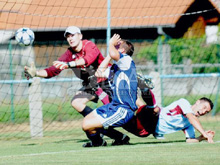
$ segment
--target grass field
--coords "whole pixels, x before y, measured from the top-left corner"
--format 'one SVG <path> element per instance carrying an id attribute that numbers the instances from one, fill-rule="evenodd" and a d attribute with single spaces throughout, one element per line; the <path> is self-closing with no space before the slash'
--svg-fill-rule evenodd
<path id="1" fill-rule="evenodd" d="M 108 143 L 108 147 L 87 148 L 83 148 L 82 144 L 86 142 L 86 137 L 80 128 L 74 128 L 73 132 L 71 136 L 60 136 L 54 137 L 46 136 L 40 139 L 33 139 L 27 138 L 7 141 L 2 139 L 0 142 L 0 165 L 27 164 L 79 164 L 93 164 L 97 165 L 102 164 L 175 164 L 213 164 L 220 165 L 220 127 L 219 120 L 215 119 L 213 121 L 207 120 L 201 121 L 205 129 L 211 129 L 216 131 L 215 144 L 210 144 L 204 141 L 199 143 L 189 144 L 185 143 L 185 139 L 183 133 L 181 132 L 170 134 L 165 136 L 166 140 L 157 140 L 150 136 L 146 138 L 139 138 L 132 135 L 128 134 L 131 138 L 131 145 L 119 146 L 111 146 L 111 139 L 105 138 Z"/>

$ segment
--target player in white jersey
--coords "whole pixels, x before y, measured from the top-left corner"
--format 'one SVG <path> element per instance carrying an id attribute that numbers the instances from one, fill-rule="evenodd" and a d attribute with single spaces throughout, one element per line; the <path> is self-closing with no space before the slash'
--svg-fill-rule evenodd
<path id="1" fill-rule="evenodd" d="M 129 41 L 121 40 L 120 35 L 114 34 L 109 43 L 109 56 L 107 56 L 101 64 L 101 73 L 105 74 L 109 70 L 107 70 L 109 62 L 113 59 L 115 63 L 114 77 L 112 87 L 113 92 L 112 101 L 108 104 L 100 107 L 96 109 L 89 114 L 84 118 L 82 128 L 86 132 L 87 136 L 91 141 L 82 146 L 87 147 L 106 146 L 106 142 L 100 137 L 100 131 L 104 128 L 106 129 L 110 127 L 121 127 L 134 117 L 134 113 L 137 108 L 136 104 L 137 96 L 137 81 L 136 68 L 134 63 L 131 57 L 133 53 L 134 49 L 133 45 Z"/>
<path id="2" fill-rule="evenodd" d="M 161 113 L 160 112 L 158 123 L 156 129 L 156 133 L 161 134 L 167 134 L 182 130 L 185 130 L 186 136 L 188 138 L 195 138 L 194 129 L 193 125 L 191 124 L 186 116 L 188 114 L 194 114 L 194 113 L 189 102 L 185 99 L 182 98 L 174 102 L 168 106 L 164 108 L 162 108 Z"/>
<path id="3" fill-rule="evenodd" d="M 124 126 L 126 130 L 140 137 L 146 137 L 152 134 L 167 134 L 176 132 L 182 130 L 185 134 L 186 138 L 186 142 L 198 142 L 202 140 L 206 140 L 210 143 L 213 143 L 213 139 L 215 132 L 210 130 L 209 131 L 205 131 L 202 126 L 197 117 L 202 116 L 206 114 L 212 110 L 213 104 L 211 100 L 205 97 L 203 97 L 196 101 L 195 105 L 191 105 L 186 99 L 180 99 L 172 103 L 168 106 L 161 109 L 159 114 L 157 114 L 158 108 L 147 108 L 147 106 L 144 106 L 138 109 L 135 117 Z M 201 136 L 195 138 L 195 129 L 201 133 Z"/>
<path id="4" fill-rule="evenodd" d="M 209 99 L 205 98 L 201 98 L 193 105 L 191 106 L 189 102 L 185 99 L 180 99 L 174 102 L 168 106 L 162 109 L 160 113 L 159 118 L 155 132 L 158 134 L 167 134 L 183 130 L 184 132 L 188 143 L 189 142 L 197 141 L 195 136 L 195 132 L 194 128 L 198 130 L 201 133 L 202 137 L 207 138 L 208 142 L 213 142 L 213 139 L 205 132 L 197 118 L 197 117 L 202 116 L 209 112 L 210 112 L 213 107 L 212 103 Z"/>

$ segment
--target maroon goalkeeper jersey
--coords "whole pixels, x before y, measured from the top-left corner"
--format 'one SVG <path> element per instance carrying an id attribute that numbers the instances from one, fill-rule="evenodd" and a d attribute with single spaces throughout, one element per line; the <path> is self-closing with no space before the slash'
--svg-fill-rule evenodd
<path id="1" fill-rule="evenodd" d="M 85 61 L 85 65 L 81 66 L 78 66 L 72 69 L 77 77 L 85 81 L 87 81 L 89 76 L 94 75 L 94 74 L 97 69 L 99 65 L 104 59 L 104 58 L 100 51 L 94 43 L 88 40 L 83 40 L 82 43 L 83 43 L 82 50 L 79 52 L 75 52 L 71 47 L 67 49 L 67 51 L 59 58 L 58 59 L 59 61 L 68 62 L 74 61 L 78 59 L 83 58 Z M 48 75 L 47 79 L 55 76 L 59 74 L 62 70 L 55 68 L 57 67 L 52 66 L 45 69 Z"/>

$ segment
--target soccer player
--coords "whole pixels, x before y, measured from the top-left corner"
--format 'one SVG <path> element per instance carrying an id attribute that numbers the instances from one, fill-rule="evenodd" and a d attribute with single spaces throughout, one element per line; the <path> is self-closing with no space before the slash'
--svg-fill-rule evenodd
<path id="1" fill-rule="evenodd" d="M 112 100 L 109 104 L 101 106 L 93 111 L 84 118 L 82 127 L 90 141 L 82 146 L 87 147 L 106 146 L 107 144 L 105 140 L 100 136 L 100 131 L 103 131 L 103 128 L 106 129 L 110 127 L 121 127 L 130 120 L 134 116 L 134 112 L 137 108 L 136 104 L 137 96 L 137 81 L 136 68 L 134 63 L 131 57 L 133 53 L 134 49 L 133 45 L 129 41 L 121 40 L 120 35 L 114 34 L 109 43 L 109 54 L 102 63 L 102 68 L 108 72 L 106 69 L 111 59 L 115 61 L 114 77 L 112 87 L 113 91 L 113 95 Z"/>
<path id="2" fill-rule="evenodd" d="M 25 66 L 25 74 L 28 79 L 33 77 L 37 77 L 50 78 L 56 76 L 64 69 L 71 68 L 77 77 L 83 80 L 82 85 L 83 86 L 76 94 L 73 98 L 71 103 L 73 107 L 80 113 L 84 116 L 90 113 L 93 109 L 85 105 L 89 100 L 97 103 L 98 99 L 96 92 L 91 85 L 90 80 L 91 77 L 94 77 L 94 74 L 99 65 L 104 59 L 104 58 L 100 51 L 94 43 L 86 39 L 82 40 L 83 36 L 79 28 L 75 26 L 70 26 L 65 30 L 64 36 L 68 42 L 70 47 L 66 51 L 66 52 L 59 57 L 58 60 L 53 63 L 53 66 L 40 70 L 36 70 L 34 63 L 32 63 L 30 67 Z M 100 78 L 99 85 L 106 93 L 112 93 L 109 86 L 107 80 L 101 79 Z"/>
<path id="3" fill-rule="evenodd" d="M 185 134 L 186 142 L 190 143 L 195 142 L 199 142 L 206 139 L 209 143 L 213 143 L 213 139 L 215 132 L 210 130 L 209 131 L 205 131 L 202 126 L 198 119 L 199 116 L 203 116 L 211 111 L 213 107 L 213 104 L 211 100 L 205 97 L 203 97 L 198 100 L 192 105 L 185 99 L 180 99 L 172 103 L 168 106 L 160 109 L 158 106 L 152 108 L 145 106 L 140 107 L 136 113 L 136 116 L 123 127 L 125 129 L 135 135 L 141 137 L 146 137 L 151 134 L 155 135 L 156 134 L 167 134 L 176 132 L 182 130 Z M 201 133 L 200 137 L 195 138 L 195 129 Z M 153 96 L 153 93 L 150 94 Z"/>
<path id="4" fill-rule="evenodd" d="M 71 103 L 73 107 L 80 113 L 84 116 L 90 113 L 93 109 L 85 105 L 88 101 L 92 101 L 97 102 L 100 97 L 103 104 L 107 104 L 111 99 L 111 95 L 112 91 L 109 86 L 108 79 L 99 79 L 99 86 L 102 88 L 98 88 L 97 85 L 96 77 L 94 77 L 94 73 L 100 64 L 104 59 L 101 53 L 95 44 L 90 41 L 86 40 L 82 40 L 82 34 L 79 28 L 74 26 L 70 26 L 65 30 L 64 36 L 67 40 L 70 46 L 66 51 L 58 60 L 53 63 L 53 66 L 40 70 L 36 69 L 33 62 L 30 67 L 25 66 L 25 75 L 28 79 L 35 77 L 50 78 L 56 76 L 64 69 L 68 69 L 68 68 L 72 69 L 77 77 L 83 80 L 82 87 L 73 98 Z M 112 144 L 127 144 L 130 138 L 124 134 L 120 133 L 116 130 L 111 129 L 104 134 L 116 140 Z M 106 92 L 110 96 L 106 98 Z"/>

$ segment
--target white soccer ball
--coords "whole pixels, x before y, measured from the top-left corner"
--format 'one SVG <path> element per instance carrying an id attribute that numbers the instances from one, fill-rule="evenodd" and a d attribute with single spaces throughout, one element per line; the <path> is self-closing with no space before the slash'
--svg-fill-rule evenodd
<path id="1" fill-rule="evenodd" d="M 18 43 L 22 46 L 28 46 L 32 44 L 35 38 L 34 32 L 29 28 L 24 27 L 19 29 L 18 29 L 15 34 L 15 38 Z"/>

